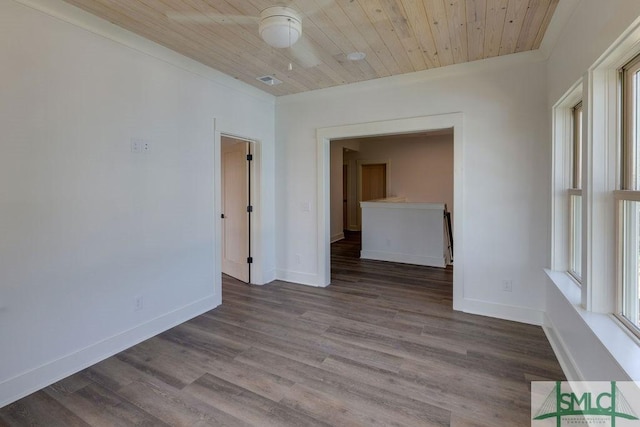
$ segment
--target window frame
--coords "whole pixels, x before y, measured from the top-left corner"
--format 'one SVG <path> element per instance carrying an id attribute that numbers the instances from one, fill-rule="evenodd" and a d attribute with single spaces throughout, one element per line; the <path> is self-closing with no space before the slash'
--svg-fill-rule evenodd
<path id="1" fill-rule="evenodd" d="M 640 72 L 640 53 L 620 69 L 621 81 L 622 112 L 621 115 L 623 130 L 620 153 L 620 190 L 632 191 L 636 191 L 640 190 L 637 186 L 637 165 L 635 164 L 636 148 L 634 141 L 639 137 L 636 133 L 637 124 L 634 115 L 626 113 L 636 110 L 634 103 L 633 97 L 629 96 L 629 92 L 633 90 L 633 77 Z"/>
<path id="2" fill-rule="evenodd" d="M 566 318 L 564 310 L 573 308 L 576 316 L 585 323 L 584 333 L 590 331 L 606 349 L 625 372 L 632 376 L 639 373 L 640 339 L 614 315 L 617 310 L 617 288 L 620 234 L 618 200 L 626 195 L 618 192 L 621 187 L 620 155 L 623 130 L 621 117 L 622 107 L 620 69 L 640 53 L 640 19 L 628 28 L 591 64 L 580 75 L 552 105 L 552 126 L 551 249 L 550 270 L 546 271 L 550 280 L 551 299 L 547 296 L 550 329 L 555 329 L 561 341 L 564 334 L 560 327 Z M 568 272 L 568 189 L 571 185 L 571 109 L 580 98 L 584 102 L 583 151 L 582 162 L 583 268 L 582 287 L 578 286 Z M 554 300 L 556 296 L 563 296 L 564 306 Z"/>
<path id="3" fill-rule="evenodd" d="M 551 209 L 552 213 L 550 266 L 552 270 L 563 272 L 578 289 L 581 284 L 569 273 L 570 267 L 570 245 L 571 231 L 569 227 L 570 220 L 571 196 L 573 184 L 573 136 L 574 132 L 572 115 L 573 107 L 584 99 L 585 88 L 582 77 L 573 84 L 570 89 L 552 106 L 552 136 L 553 140 L 552 163 L 552 188 Z"/>
<path id="4" fill-rule="evenodd" d="M 618 188 L 614 193 L 614 197 L 616 213 L 616 277 L 616 311 L 612 314 L 635 336 L 640 339 L 640 324 L 636 324 L 625 315 L 625 288 L 629 274 L 625 265 L 626 249 L 629 245 L 627 240 L 630 236 L 625 230 L 627 224 L 625 202 L 640 202 L 640 191 L 638 177 L 637 153 L 640 135 L 636 132 L 639 126 L 638 119 L 640 112 L 640 96 L 636 96 L 640 92 L 640 88 L 636 87 L 640 71 L 640 55 L 637 55 L 619 69 L 620 104 L 620 124 L 622 128 L 621 137 L 619 143 L 619 181 Z M 632 246 L 637 246 L 637 231 L 633 237 L 635 244 Z M 634 265 L 636 270 L 638 261 L 636 258 Z M 633 224 L 637 228 L 637 217 Z M 636 277 L 635 287 L 640 279 Z"/>
<path id="5" fill-rule="evenodd" d="M 583 146 L 582 141 L 583 107 L 583 103 L 581 99 L 576 105 L 574 105 L 571 111 L 572 123 L 572 169 L 572 189 L 582 189 L 582 148 Z"/>
<path id="6" fill-rule="evenodd" d="M 582 158 L 583 142 L 582 138 L 583 132 L 582 128 L 583 124 L 583 103 L 580 99 L 571 109 L 570 119 L 571 121 L 571 135 L 570 140 L 571 156 L 571 187 L 567 190 L 568 196 L 568 247 L 569 251 L 568 258 L 568 265 L 567 272 L 581 287 L 583 270 L 582 261 L 582 190 Z M 580 226 L 577 230 L 575 224 L 576 216 L 576 205 L 580 205 Z M 575 262 L 577 249 L 579 251 L 580 265 L 580 271 L 577 271 Z M 579 237 L 578 246 L 576 249 L 576 238 Z"/>

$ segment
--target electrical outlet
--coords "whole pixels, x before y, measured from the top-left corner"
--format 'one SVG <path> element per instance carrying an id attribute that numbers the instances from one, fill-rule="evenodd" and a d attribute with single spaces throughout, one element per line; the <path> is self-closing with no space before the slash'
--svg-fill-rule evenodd
<path id="1" fill-rule="evenodd" d="M 141 296 L 139 296 L 134 299 L 134 311 L 141 311 L 143 308 L 143 297 Z"/>
<path id="2" fill-rule="evenodd" d="M 141 149 L 143 153 L 149 153 L 151 150 L 151 142 L 146 140 L 142 143 Z"/>
<path id="3" fill-rule="evenodd" d="M 513 288 L 513 280 L 509 279 L 506 279 L 502 281 L 502 290 L 506 292 L 512 292 Z"/>

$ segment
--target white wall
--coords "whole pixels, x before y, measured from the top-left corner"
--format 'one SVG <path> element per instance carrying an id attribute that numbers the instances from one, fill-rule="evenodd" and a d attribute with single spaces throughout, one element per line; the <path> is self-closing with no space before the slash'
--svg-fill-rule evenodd
<path id="1" fill-rule="evenodd" d="M 283 208 L 277 219 L 277 259 L 278 277 L 289 280 L 305 278 L 308 283 L 320 284 L 317 261 L 316 210 L 302 211 L 301 204 L 309 202 L 314 206 L 317 195 L 317 152 L 315 135 L 318 128 L 457 112 L 462 112 L 464 121 L 463 162 L 463 208 L 457 207 L 456 215 L 463 221 L 465 267 L 463 273 L 464 310 L 540 323 L 544 306 L 544 267 L 548 261 L 549 162 L 550 148 L 547 129 L 545 64 L 537 53 L 528 53 L 335 88 L 278 98 L 276 106 L 276 135 L 278 143 L 276 161 L 276 202 Z M 502 279 L 513 279 L 513 292 L 502 292 Z"/>
<path id="2" fill-rule="evenodd" d="M 412 136 L 401 135 L 380 141 L 372 138 L 361 140 L 358 151 L 353 151 L 346 154 L 345 158 L 351 165 L 350 175 L 352 180 L 357 180 L 357 161 L 376 162 L 389 162 L 389 169 L 387 175 L 389 190 L 389 197 L 404 197 L 411 202 L 446 203 L 448 211 L 453 212 L 453 161 L 453 134 L 443 135 L 426 136 L 419 138 Z M 358 207 L 354 198 L 354 203 L 350 206 L 353 211 Z"/>
<path id="3" fill-rule="evenodd" d="M 581 78 L 596 61 L 632 23 L 640 13 L 640 2 L 636 0 L 581 0 L 568 22 L 564 25 L 558 41 L 551 53 L 548 62 L 548 100 L 550 108 L 576 81 Z"/>
<path id="4" fill-rule="evenodd" d="M 630 374 L 629 366 L 634 366 L 637 372 L 637 359 L 625 365 L 620 361 L 616 361 L 611 352 L 629 355 L 638 351 L 637 343 L 625 348 L 625 344 L 603 345 L 603 338 L 626 335 L 607 315 L 589 312 L 581 308 L 580 292 L 575 285 L 559 287 L 557 281 L 550 281 L 548 286 L 546 320 L 548 334 L 556 345 L 561 359 L 574 374 L 573 379 L 639 379 L 638 374 Z M 640 3 L 636 0 L 613 0 L 605 2 L 597 0 L 582 0 L 573 14 L 564 26 L 559 39 L 549 58 L 547 72 L 549 82 L 547 91 L 549 116 L 553 106 L 580 78 L 584 77 L 584 87 L 589 90 L 590 82 L 587 72 L 640 15 Z M 611 256 L 616 249 L 598 245 L 597 250 Z M 604 210 L 613 205 L 612 201 L 598 204 L 598 209 Z M 594 333 L 593 324 L 610 325 Z M 567 297 L 571 292 L 579 294 L 573 300 Z M 585 112 L 589 109 L 589 99 L 585 98 Z M 607 222 L 613 228 L 613 214 Z M 599 255 L 598 264 L 605 264 Z M 603 145 L 601 138 L 597 137 L 597 143 Z M 591 127 L 594 123 L 589 123 L 587 115 L 587 126 Z M 552 277 L 563 277 L 557 274 Z"/>
<path id="5" fill-rule="evenodd" d="M 261 187 L 273 188 L 274 98 L 205 67 L 54 0 L 40 2 L 41 7 L 54 10 L 61 20 L 11 0 L 0 0 L 0 14 L 0 202 L 0 406 L 219 304 L 221 292 L 215 258 L 214 224 L 219 216 L 214 201 L 218 184 L 214 160 L 214 117 L 218 124 L 217 130 L 260 140 L 261 152 Z M 257 250 L 263 254 L 262 277 L 267 282 L 274 273 L 273 234 L 274 205 L 271 197 L 262 195 L 259 227 L 265 236 Z M 146 154 L 130 152 L 130 138 L 150 140 L 151 151 Z M 143 310 L 134 311 L 134 298 L 143 297 Z M 67 19 L 91 28 L 93 33 L 63 20 Z M 108 34 L 117 42 L 96 33 Z"/>
<path id="6" fill-rule="evenodd" d="M 331 242 L 343 237 L 343 209 L 342 164 L 348 164 L 348 183 L 350 187 L 348 197 L 349 229 L 359 230 L 357 210 L 358 206 L 356 194 L 357 190 L 358 169 L 357 161 L 374 161 L 385 162 L 390 161 L 388 173 L 389 185 L 389 196 L 402 196 L 413 202 L 446 202 L 449 211 L 453 212 L 453 135 L 414 136 L 398 135 L 394 137 L 376 138 L 364 138 L 333 141 L 331 147 Z M 349 152 L 343 154 L 343 148 L 350 148 Z"/>

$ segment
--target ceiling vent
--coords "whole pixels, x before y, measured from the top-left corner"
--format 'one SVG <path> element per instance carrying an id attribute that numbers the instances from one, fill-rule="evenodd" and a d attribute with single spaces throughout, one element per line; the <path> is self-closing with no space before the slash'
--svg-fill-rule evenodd
<path id="1" fill-rule="evenodd" d="M 278 85 L 282 83 L 283 82 L 277 79 L 272 76 L 267 75 L 267 76 L 258 77 L 257 80 L 258 80 L 270 86 L 274 86 Z"/>

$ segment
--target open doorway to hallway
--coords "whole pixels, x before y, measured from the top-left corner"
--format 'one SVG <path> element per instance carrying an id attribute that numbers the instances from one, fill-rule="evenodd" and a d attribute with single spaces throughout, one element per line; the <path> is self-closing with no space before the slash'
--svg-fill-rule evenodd
<path id="1" fill-rule="evenodd" d="M 454 145 L 453 128 L 432 131 L 332 140 L 330 144 L 330 226 L 332 243 L 340 241 L 341 245 L 331 245 L 332 257 L 334 248 L 339 247 L 351 256 L 368 258 L 373 254 L 374 258 L 413 264 L 446 266 L 452 264 L 452 250 L 451 217 L 448 222 L 443 213 L 453 214 L 454 206 Z M 411 217 L 422 214 L 419 210 L 409 214 L 408 220 L 399 220 L 406 226 L 404 230 L 389 230 L 393 221 L 386 220 L 373 226 L 385 236 L 377 238 L 383 245 L 374 251 L 362 250 L 363 221 L 361 202 L 384 199 L 395 203 L 385 203 L 385 207 L 395 206 L 396 202 L 405 204 L 397 207 L 418 207 L 422 209 L 442 206 L 439 216 L 427 226 L 427 219 Z M 426 256 L 423 241 L 419 241 L 423 234 L 428 239 L 439 238 L 435 252 L 440 251 L 440 262 L 432 256 Z M 384 209 L 392 214 L 407 214 L 408 210 Z M 427 227 L 441 228 L 437 232 L 423 231 Z M 372 240 L 365 237 L 365 243 Z M 410 241 L 418 238 L 418 243 Z"/>

